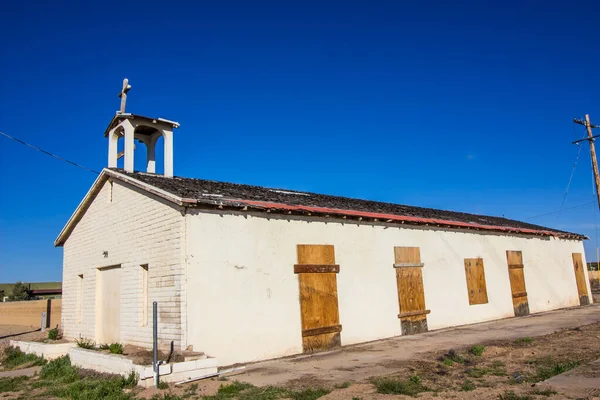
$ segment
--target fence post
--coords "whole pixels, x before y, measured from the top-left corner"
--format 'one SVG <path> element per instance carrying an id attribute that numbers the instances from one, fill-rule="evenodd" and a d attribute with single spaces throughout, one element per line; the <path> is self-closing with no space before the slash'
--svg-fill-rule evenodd
<path id="1" fill-rule="evenodd" d="M 46 328 L 47 322 L 47 312 L 42 312 L 41 319 L 41 332 L 44 332 Z"/>

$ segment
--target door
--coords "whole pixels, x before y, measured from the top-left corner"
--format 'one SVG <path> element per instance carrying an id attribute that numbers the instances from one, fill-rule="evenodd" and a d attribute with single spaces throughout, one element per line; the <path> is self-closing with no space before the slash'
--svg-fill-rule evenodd
<path id="1" fill-rule="evenodd" d="M 96 329 L 97 343 L 113 343 L 120 342 L 120 276 L 121 270 L 120 266 L 111 266 L 113 267 L 99 268 L 97 271 L 97 286 L 96 309 L 97 315 L 96 320 L 97 324 Z"/>
<path id="2" fill-rule="evenodd" d="M 530 313 L 524 275 L 524 266 L 522 258 L 522 251 L 509 251 L 506 252 L 507 256 L 508 268 L 511 290 L 513 304 L 515 316 L 524 316 Z"/>
<path id="3" fill-rule="evenodd" d="M 420 254 L 420 248 L 416 247 L 394 247 L 395 262 L 394 267 L 396 272 L 396 276 L 399 304 L 399 312 L 398 317 L 401 323 L 401 330 L 403 335 L 411 335 L 428 331 L 427 322 L 427 314 L 431 312 L 425 308 L 425 299 L 423 282 L 422 277 L 422 267 L 425 265 L 421 263 Z"/>
<path id="4" fill-rule="evenodd" d="M 342 327 L 339 321 L 339 317 L 336 275 L 339 271 L 339 265 L 335 265 L 334 245 L 297 245 L 298 264 L 294 265 L 294 272 L 298 274 L 299 282 L 300 301 L 303 347 L 303 352 L 313 352 L 333 349 L 341 346 L 341 333 Z"/>
<path id="5" fill-rule="evenodd" d="M 582 260 L 582 253 L 573 253 L 572 255 L 575 274 L 578 292 L 579 297 L 580 301 L 580 305 L 589 305 L 590 303 L 588 295 L 586 280 L 585 275 L 584 266 Z"/>

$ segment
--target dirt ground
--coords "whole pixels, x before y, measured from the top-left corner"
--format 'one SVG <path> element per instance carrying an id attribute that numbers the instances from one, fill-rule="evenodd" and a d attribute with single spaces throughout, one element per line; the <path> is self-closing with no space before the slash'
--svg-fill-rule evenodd
<path id="1" fill-rule="evenodd" d="M 38 341 L 47 337 L 47 332 L 41 333 L 40 329 L 36 329 L 29 326 L 11 325 L 0 325 L 0 352 L 9 345 L 10 340 Z"/>
<path id="2" fill-rule="evenodd" d="M 242 373 L 233 373 L 224 379 L 209 379 L 177 386 L 171 384 L 168 389 L 135 389 L 136 395 L 142 398 L 170 394 L 192 399 L 216 394 L 221 385 L 228 385 L 235 381 L 246 381 L 262 387 L 270 385 L 292 389 L 323 388 L 331 392 L 319 398 L 325 400 L 410 399 L 405 395 L 380 393 L 382 387 L 399 387 L 418 388 L 418 399 L 493 399 L 512 400 L 597 398 L 599 391 L 582 392 L 576 383 L 585 380 L 600 389 L 600 337 L 600 305 L 589 306 L 444 330 L 418 335 L 393 338 L 366 344 L 345 347 L 341 350 L 327 354 L 297 356 L 248 365 Z M 30 332 L 20 336 L 0 339 L 0 345 L 10 339 L 35 339 L 40 333 Z M 0 336 L 5 337 L 19 332 L 15 327 L 8 331 L 0 325 Z M 565 376 L 580 379 L 575 383 L 565 384 Z"/>
<path id="3" fill-rule="evenodd" d="M 419 382 L 420 387 L 428 389 L 417 396 L 421 399 L 490 399 L 523 400 L 541 398 L 566 399 L 594 398 L 595 392 L 582 393 L 576 386 L 537 385 L 548 377 L 570 369 L 568 374 L 591 378 L 600 390 L 600 366 L 594 362 L 600 358 L 600 306 L 590 306 L 462 327 L 415 336 L 394 338 L 363 345 L 347 347 L 340 351 L 312 356 L 299 356 L 248 365 L 246 372 L 227 377 L 227 381 L 208 380 L 196 382 L 198 395 L 213 395 L 219 387 L 236 380 L 253 383 L 258 386 L 273 385 L 296 389 L 322 387 L 331 390 L 322 400 L 411 398 L 394 394 L 380 394 L 372 381 L 372 377 L 385 377 L 397 382 L 405 383 L 414 380 Z M 192 384 L 169 388 L 173 394 L 183 396 Z M 482 345 L 482 355 L 474 355 L 470 351 L 474 345 Z M 139 395 L 150 397 L 160 391 L 147 389 Z"/>
<path id="4" fill-rule="evenodd" d="M 418 381 L 424 391 L 417 395 L 422 400 L 439 399 L 508 399 L 568 399 L 597 398 L 592 396 L 585 396 L 578 387 L 566 387 L 538 384 L 555 372 L 557 368 L 574 368 L 563 375 L 576 375 L 596 379 L 600 384 L 600 364 L 596 362 L 600 357 L 600 321 L 584 326 L 566 329 L 544 336 L 492 341 L 485 344 L 480 355 L 476 355 L 471 352 L 472 347 L 424 353 L 414 359 L 391 361 L 396 372 L 385 377 L 397 382 Z M 375 400 L 410 398 L 412 397 L 394 394 L 380 394 L 370 378 L 336 384 L 319 378 L 318 371 L 314 375 L 288 381 L 283 386 L 295 389 L 323 387 L 332 391 L 319 399 L 330 400 L 370 399 Z M 208 380 L 196 382 L 197 388 L 194 392 L 199 396 L 215 394 L 220 385 L 226 385 L 242 376 L 229 376 L 228 381 Z M 162 391 L 155 389 L 147 389 L 139 394 L 142 398 L 150 398 L 153 394 L 169 392 L 181 396 L 189 392 L 190 383 Z M 339 368 L 353 368 L 349 364 Z"/>

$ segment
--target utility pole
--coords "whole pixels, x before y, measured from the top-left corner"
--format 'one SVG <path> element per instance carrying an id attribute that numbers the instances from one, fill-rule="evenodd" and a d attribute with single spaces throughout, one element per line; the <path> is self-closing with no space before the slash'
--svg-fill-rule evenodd
<path id="1" fill-rule="evenodd" d="M 600 135 L 593 136 L 592 132 L 592 128 L 600 128 L 600 126 L 594 125 L 591 124 L 589 114 L 585 114 L 585 121 L 577 119 L 574 119 L 574 123 L 578 124 L 583 125 L 587 128 L 588 137 L 574 142 L 572 144 L 576 144 L 582 141 L 588 141 L 590 146 L 590 152 L 593 169 L 597 197 L 598 201 L 598 206 L 600 210 L 600 177 L 596 155 L 594 143 L 596 137 L 600 136 Z"/>

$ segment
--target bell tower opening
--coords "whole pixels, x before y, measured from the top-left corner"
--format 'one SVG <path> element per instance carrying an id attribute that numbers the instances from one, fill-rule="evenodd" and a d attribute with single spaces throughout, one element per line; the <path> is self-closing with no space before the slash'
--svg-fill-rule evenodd
<path id="1" fill-rule="evenodd" d="M 119 94 L 121 101 L 121 107 L 105 131 L 105 135 L 108 139 L 108 168 L 117 168 L 118 160 L 123 157 L 123 169 L 127 172 L 134 172 L 135 139 L 145 145 L 146 157 L 145 170 L 149 173 L 156 173 L 156 153 L 157 143 L 162 137 L 162 157 L 164 165 L 163 175 L 167 177 L 173 177 L 173 130 L 179 127 L 179 123 L 161 118 L 153 118 L 125 112 L 127 94 L 131 87 L 124 78 L 122 90 Z M 119 152 L 119 140 L 123 139 L 123 151 Z"/>

